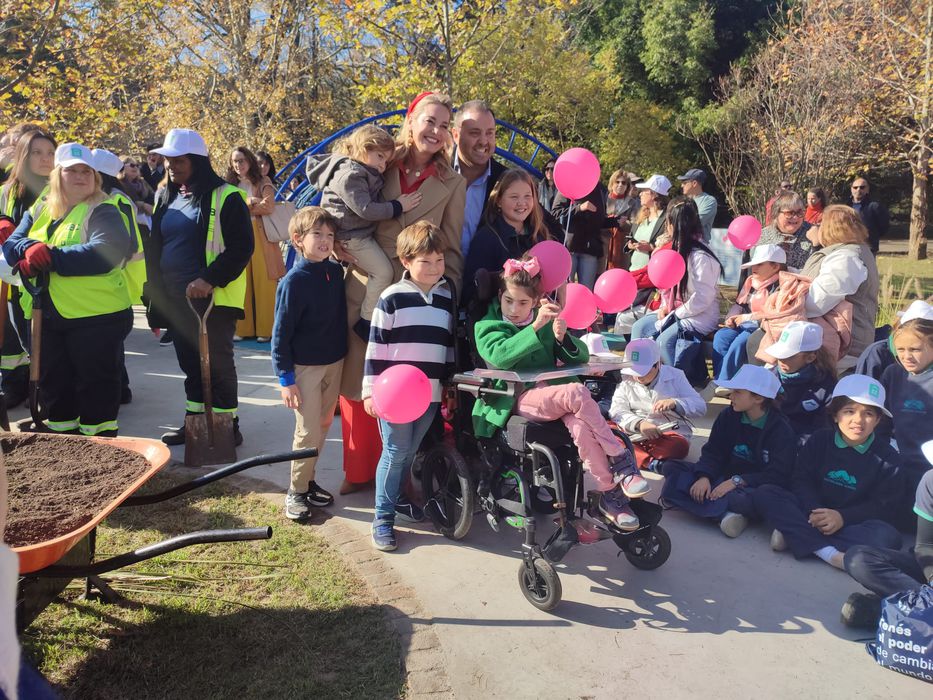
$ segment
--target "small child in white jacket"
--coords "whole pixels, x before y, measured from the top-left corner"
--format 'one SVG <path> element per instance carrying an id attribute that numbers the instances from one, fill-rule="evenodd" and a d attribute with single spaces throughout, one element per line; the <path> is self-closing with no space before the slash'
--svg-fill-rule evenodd
<path id="1" fill-rule="evenodd" d="M 610 417 L 627 434 L 642 434 L 646 439 L 635 444 L 635 458 L 640 469 L 647 469 L 656 460 L 685 459 L 689 451 L 692 432 L 686 418 L 702 416 L 707 411 L 705 402 L 691 385 L 681 370 L 661 363 L 659 346 L 653 339 L 637 339 L 630 342 L 625 349 L 625 358 L 631 365 L 621 370 L 625 377 L 615 390 L 610 409 Z M 677 421 L 677 429 L 661 432 L 659 425 Z"/>

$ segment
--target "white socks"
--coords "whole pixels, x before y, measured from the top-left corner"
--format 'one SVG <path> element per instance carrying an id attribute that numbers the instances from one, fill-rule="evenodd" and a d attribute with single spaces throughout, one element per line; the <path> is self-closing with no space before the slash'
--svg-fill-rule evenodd
<path id="1" fill-rule="evenodd" d="M 839 550 L 832 546 L 827 546 L 813 552 L 815 553 L 813 554 L 828 563 L 831 563 L 831 558 L 835 555 L 839 553 Z"/>

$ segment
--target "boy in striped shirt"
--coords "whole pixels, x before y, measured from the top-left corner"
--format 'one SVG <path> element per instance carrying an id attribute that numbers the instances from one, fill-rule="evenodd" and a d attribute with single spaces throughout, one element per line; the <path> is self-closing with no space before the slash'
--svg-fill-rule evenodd
<path id="1" fill-rule="evenodd" d="M 397 240 L 397 254 L 405 270 L 401 280 L 384 290 L 374 310 L 365 360 L 362 393 L 365 410 L 375 417 L 371 396 L 373 383 L 382 372 L 396 364 L 409 364 L 421 369 L 432 383 L 432 401 L 424 415 L 410 423 L 391 423 L 379 418 L 379 427 L 383 442 L 383 450 L 376 472 L 375 515 L 372 530 L 373 547 L 382 551 L 393 551 L 397 546 L 394 525 L 396 509 L 404 477 L 411 465 L 423 439 L 434 420 L 441 401 L 441 380 L 445 378 L 453 358 L 453 295 L 443 275 L 445 246 L 440 229 L 426 221 L 420 221 L 402 230 Z"/>

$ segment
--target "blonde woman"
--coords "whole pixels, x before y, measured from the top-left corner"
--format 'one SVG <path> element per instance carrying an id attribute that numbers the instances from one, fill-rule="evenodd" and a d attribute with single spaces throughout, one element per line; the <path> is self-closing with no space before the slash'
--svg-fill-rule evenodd
<path id="1" fill-rule="evenodd" d="M 40 359 L 41 363 L 40 390 L 47 425 L 53 432 L 113 436 L 118 432 L 117 416 L 120 404 L 122 344 L 132 325 L 131 297 L 121 268 L 135 249 L 135 240 L 118 209 L 101 189 L 101 178 L 90 150 L 78 143 L 65 143 L 55 151 L 54 168 L 49 178 L 49 193 L 44 206 L 26 213 L 17 229 L 3 247 L 4 256 L 25 279 L 48 273 L 48 286 L 43 293 L 44 321 L 42 328 Z M 32 313 L 32 297 L 24 294 L 20 299 L 27 317 Z"/>
<path id="2" fill-rule="evenodd" d="M 812 244 L 822 246 L 810 255 L 801 273 L 812 280 L 806 299 L 806 313 L 808 318 L 820 317 L 832 310 L 843 300 L 853 304 L 852 335 L 848 353 L 857 357 L 874 339 L 880 283 L 875 258 L 870 249 L 868 231 L 856 211 L 847 205 L 829 205 L 824 211 L 821 225 L 810 229 L 807 234 Z"/>
<path id="3" fill-rule="evenodd" d="M 419 205 L 397 217 L 378 223 L 374 238 L 393 265 L 393 282 L 401 279 L 403 268 L 396 253 L 396 240 L 404 228 L 418 221 L 426 221 L 438 227 L 444 240 L 445 274 L 452 279 L 459 294 L 464 266 L 460 245 L 465 206 L 465 181 L 450 165 L 452 142 L 450 131 L 453 111 L 451 98 L 440 92 L 422 92 L 411 102 L 397 135 L 394 163 L 384 174 L 383 198 L 388 201 L 397 200 L 401 195 L 417 192 L 423 196 Z M 350 332 L 341 385 L 341 408 L 344 448 L 345 483 L 341 488 L 342 494 L 374 479 L 376 464 L 382 451 L 376 420 L 363 411 L 361 396 L 364 357 L 366 345 L 356 333 Z M 351 329 L 357 322 L 366 290 L 367 274 L 351 264 L 346 276 L 346 289 L 349 321 Z"/>

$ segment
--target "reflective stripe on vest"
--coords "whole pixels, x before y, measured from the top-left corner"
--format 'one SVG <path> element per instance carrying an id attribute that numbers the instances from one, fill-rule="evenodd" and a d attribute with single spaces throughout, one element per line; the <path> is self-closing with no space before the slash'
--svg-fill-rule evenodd
<path id="1" fill-rule="evenodd" d="M 12 185 L 8 183 L 0 187 L 0 215 L 4 215 L 12 219 L 16 203 L 16 199 L 12 192 Z"/>
<path id="2" fill-rule="evenodd" d="M 134 234 L 135 242 L 135 251 L 125 263 L 122 270 L 124 275 L 132 304 L 142 304 L 141 297 L 143 286 L 146 281 L 146 272 L 142 239 L 136 218 L 136 206 L 121 190 L 114 190 L 111 194 L 110 201 L 116 205 L 128 230 Z"/>
<path id="3" fill-rule="evenodd" d="M 230 184 L 226 184 L 215 189 L 212 194 L 206 244 L 206 262 L 208 266 L 225 250 L 225 246 L 219 214 L 228 196 L 239 195 L 246 201 L 246 192 Z M 246 270 L 244 269 L 238 277 L 224 287 L 215 287 L 214 292 L 214 300 L 216 305 L 243 309 L 245 304 L 246 284 Z"/>
<path id="4" fill-rule="evenodd" d="M 122 268 L 115 268 L 103 274 L 82 276 L 63 276 L 50 271 L 48 292 L 57 311 L 65 319 L 83 318 L 114 313 L 129 308 L 131 304 Z M 88 222 L 96 206 L 117 206 L 110 200 L 106 200 L 91 208 L 85 203 L 78 204 L 67 214 L 49 238 L 48 229 L 52 221 L 47 209 L 43 209 L 29 231 L 28 238 L 47 243 L 50 247 L 60 248 L 87 243 Z M 21 305 L 27 318 L 31 318 L 32 298 L 30 294 L 22 294 L 20 298 Z M 124 229 L 127 236 L 131 233 Z"/>

